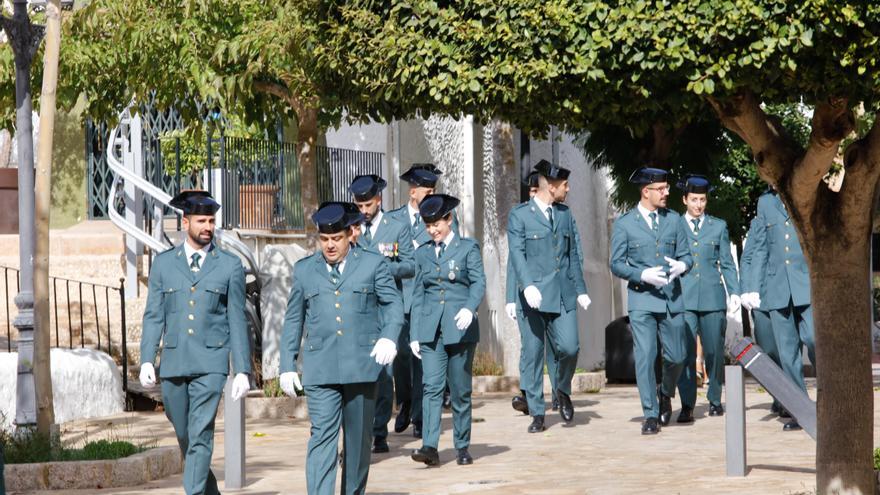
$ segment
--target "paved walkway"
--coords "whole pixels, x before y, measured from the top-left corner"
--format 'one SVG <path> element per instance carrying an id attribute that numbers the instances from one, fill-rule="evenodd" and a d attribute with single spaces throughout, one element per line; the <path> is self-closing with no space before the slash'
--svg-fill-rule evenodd
<path id="1" fill-rule="evenodd" d="M 612 386 L 599 394 L 574 396 L 576 411 L 574 426 L 564 428 L 557 415 L 548 416 L 548 430 L 542 434 L 527 435 L 528 418 L 511 410 L 507 393 L 475 397 L 472 453 L 476 463 L 463 467 L 455 465 L 449 413 L 444 414 L 440 451 L 442 466 L 429 469 L 408 459 L 410 450 L 420 445 L 410 434 L 390 434 L 391 454 L 374 456 L 368 487 L 369 494 L 638 494 L 734 493 L 795 495 L 815 492 L 815 444 L 804 432 L 782 432 L 782 422 L 769 414 L 770 396 L 753 384 L 747 386 L 748 460 L 751 469 L 745 478 L 726 478 L 725 473 L 723 418 L 708 417 L 702 389 L 695 424 L 686 426 L 670 425 L 655 437 L 641 437 L 637 389 L 633 386 Z M 223 490 L 227 493 L 257 494 L 305 494 L 305 453 L 309 432 L 307 421 L 292 419 L 286 422 L 271 420 L 249 420 L 247 441 L 248 483 L 243 490 Z M 154 439 L 161 444 L 174 444 L 171 427 L 161 413 L 130 413 L 116 417 L 69 425 L 65 429 L 65 439 L 94 439 L 106 435 L 128 438 Z M 67 493 L 181 494 L 179 475 L 130 490 L 79 491 Z M 223 456 L 223 424 L 219 421 L 213 466 L 222 484 Z"/>

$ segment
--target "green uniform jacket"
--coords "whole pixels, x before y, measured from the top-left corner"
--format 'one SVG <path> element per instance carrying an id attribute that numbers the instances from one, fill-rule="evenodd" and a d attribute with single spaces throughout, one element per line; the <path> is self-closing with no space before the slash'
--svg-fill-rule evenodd
<path id="1" fill-rule="evenodd" d="M 239 258 L 214 246 L 207 256 L 198 272 L 191 272 L 183 245 L 162 252 L 154 259 L 149 278 L 149 292 L 144 313 L 141 346 L 141 363 L 154 363 L 162 340 L 161 364 L 159 370 L 159 377 L 193 376 L 210 373 L 229 374 L 230 353 L 234 373 L 251 373 L 251 356 L 245 312 L 245 280 L 243 267 Z"/>
<path id="2" fill-rule="evenodd" d="M 434 341 L 439 328 L 444 346 L 463 342 L 479 342 L 479 325 L 476 317 L 478 307 L 484 296 L 486 287 L 485 275 L 479 246 L 477 242 L 471 239 L 463 238 L 456 234 L 453 240 L 439 259 L 435 256 L 435 245 L 431 242 L 421 245 L 416 252 L 417 272 L 414 291 L 410 333 L 412 340 L 426 343 Z M 468 309 L 475 315 L 471 325 L 463 331 L 457 328 L 454 317 L 463 308 Z"/>
<path id="3" fill-rule="evenodd" d="M 776 310 L 788 307 L 790 301 L 796 306 L 810 305 L 810 281 L 808 269 L 796 230 L 781 200 L 774 191 L 768 191 L 759 198 L 753 233 L 754 253 L 752 260 L 752 268 L 756 276 L 763 276 L 761 295 L 761 310 Z"/>
<path id="4" fill-rule="evenodd" d="M 390 270 L 398 289 L 402 291 L 404 280 L 414 277 L 415 272 L 414 249 L 409 227 L 398 219 L 383 212 L 380 222 L 375 234 L 368 243 L 362 233 L 358 240 L 358 245 L 363 248 L 386 255 L 380 251 L 389 249 L 386 245 L 396 244 L 397 256 L 386 256 Z M 367 229 L 364 224 L 362 230 Z"/>
<path id="5" fill-rule="evenodd" d="M 587 287 L 583 276 L 582 257 L 580 246 L 580 239 L 575 221 L 568 207 L 558 203 L 554 205 L 554 220 L 552 228 L 549 221 L 539 209 L 534 199 L 513 208 L 510 213 L 508 223 L 508 242 L 509 254 L 508 263 L 513 266 L 516 282 L 516 290 L 518 294 L 531 285 L 536 286 L 542 296 L 540 312 L 559 313 L 576 309 L 576 300 L 578 295 L 587 294 Z"/>
<path id="6" fill-rule="evenodd" d="M 758 225 L 758 218 L 752 218 L 740 261 L 740 280 L 742 293 L 748 293 L 755 292 L 760 294 L 763 286 L 763 267 L 759 270 L 754 267 L 754 259 L 756 248 L 761 242 L 756 240 L 756 236 L 761 235 L 757 232 L 761 230 Z"/>
<path id="7" fill-rule="evenodd" d="M 641 281 L 642 270 L 656 266 L 670 267 L 664 258 L 669 257 L 685 263 L 689 270 L 693 264 L 691 254 L 688 248 L 686 235 L 681 226 L 680 215 L 672 210 L 659 208 L 659 229 L 655 235 L 637 209 L 633 208 L 615 221 L 612 231 L 610 265 L 613 274 L 628 281 L 628 311 L 636 310 L 660 313 L 678 313 L 685 310 L 682 296 L 680 277 L 660 289 Z"/>
<path id="8" fill-rule="evenodd" d="M 303 355 L 303 385 L 343 384 L 376 381 L 382 367 L 369 355 L 378 339 L 386 338 L 396 343 L 404 321 L 402 301 L 385 258 L 378 254 L 354 246 L 347 255 L 341 276 L 335 284 L 320 251 L 295 263 L 293 281 L 281 336 L 280 369 L 281 373 L 296 371 L 296 361 L 302 349 Z"/>
<path id="9" fill-rule="evenodd" d="M 686 235 L 693 262 L 692 269 L 682 276 L 682 287 L 685 309 L 691 311 L 716 311 L 727 310 L 725 284 L 730 295 L 739 295 L 740 289 L 736 268 L 731 251 L 727 225 L 725 221 L 705 214 L 699 234 L 694 234 L 686 218 L 681 216 L 682 228 Z"/>

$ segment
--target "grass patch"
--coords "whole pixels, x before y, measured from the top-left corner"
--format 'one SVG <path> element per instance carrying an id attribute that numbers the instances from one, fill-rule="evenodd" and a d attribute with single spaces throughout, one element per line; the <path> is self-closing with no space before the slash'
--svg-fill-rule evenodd
<path id="1" fill-rule="evenodd" d="M 264 397 L 271 398 L 283 397 L 285 395 L 283 391 L 280 386 L 280 380 L 277 378 L 271 378 L 263 381 L 263 391 Z"/>
<path id="2" fill-rule="evenodd" d="M 875 471 L 880 470 L 880 448 L 875 448 L 873 452 L 873 463 L 874 469 Z"/>
<path id="3" fill-rule="evenodd" d="M 495 361 L 489 353 L 477 351 L 474 357 L 472 372 L 473 376 L 503 376 L 503 367 Z"/>
<path id="4" fill-rule="evenodd" d="M 145 451 L 151 447 L 145 446 L 138 446 L 123 440 L 103 440 L 90 441 L 78 448 L 63 446 L 60 441 L 51 439 L 46 436 L 32 430 L 21 431 L 14 435 L 5 431 L 0 434 L 0 441 L 4 454 L 5 464 L 14 464 L 61 461 L 110 460 L 122 458 Z"/>

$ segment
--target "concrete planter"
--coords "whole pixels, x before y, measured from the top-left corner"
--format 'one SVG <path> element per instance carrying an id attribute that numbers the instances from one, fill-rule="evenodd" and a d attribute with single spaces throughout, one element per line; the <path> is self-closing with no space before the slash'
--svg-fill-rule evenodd
<path id="1" fill-rule="evenodd" d="M 55 462 L 5 465 L 4 473 L 7 490 L 11 492 L 41 490 L 99 489 L 118 487 L 131 487 L 141 485 L 149 481 L 159 479 L 182 472 L 183 465 L 179 447 L 156 447 L 138 454 L 115 460 Z"/>
<path id="2" fill-rule="evenodd" d="M 305 419 L 309 418 L 306 397 L 276 397 L 270 398 L 264 397 L 261 391 L 251 391 L 245 403 L 245 414 L 247 418 L 260 419 Z M 508 393 L 515 394 L 519 393 L 519 379 L 515 376 L 474 376 L 473 381 L 473 394 L 490 393 Z M 572 393 L 598 393 L 604 388 L 606 380 L 603 372 L 576 373 L 572 382 Z M 549 377 L 544 376 L 544 387 L 545 393 L 550 394 L 550 386 Z M 221 404 L 218 411 L 218 417 L 222 417 L 223 408 Z"/>

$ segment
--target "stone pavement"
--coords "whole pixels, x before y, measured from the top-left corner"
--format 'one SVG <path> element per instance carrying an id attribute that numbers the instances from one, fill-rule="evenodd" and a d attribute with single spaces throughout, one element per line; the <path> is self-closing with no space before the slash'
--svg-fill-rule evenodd
<path id="1" fill-rule="evenodd" d="M 548 431 L 530 436 L 525 431 L 530 419 L 510 409 L 509 394 L 489 394 L 475 397 L 471 454 L 476 458 L 472 466 L 456 466 L 451 441 L 451 420 L 448 412 L 444 414 L 440 467 L 429 468 L 411 461 L 407 453 L 420 444 L 408 432 L 389 435 L 392 453 L 374 456 L 368 484 L 369 494 L 649 494 L 732 493 L 741 494 L 806 494 L 815 492 L 815 443 L 803 432 L 782 432 L 782 421 L 769 415 L 770 396 L 754 383 L 747 384 L 748 462 L 751 468 L 746 478 L 725 477 L 723 418 L 708 417 L 702 388 L 694 425 L 676 426 L 674 422 L 655 437 L 640 436 L 641 413 L 635 386 L 610 386 L 602 393 L 573 396 L 576 412 L 574 426 L 564 427 L 557 415 L 548 415 Z M 223 490 L 227 493 L 255 494 L 305 494 L 305 451 L 309 433 L 308 422 L 292 418 L 288 421 L 270 420 L 249 420 L 247 427 L 247 486 L 241 490 Z M 65 425 L 64 439 L 72 441 L 110 436 L 156 440 L 162 445 L 174 443 L 172 429 L 162 413 L 128 413 L 116 417 Z M 108 493 L 141 494 L 181 494 L 180 475 L 128 490 L 69 491 L 65 494 Z M 223 486 L 223 424 L 219 420 L 213 467 Z"/>

